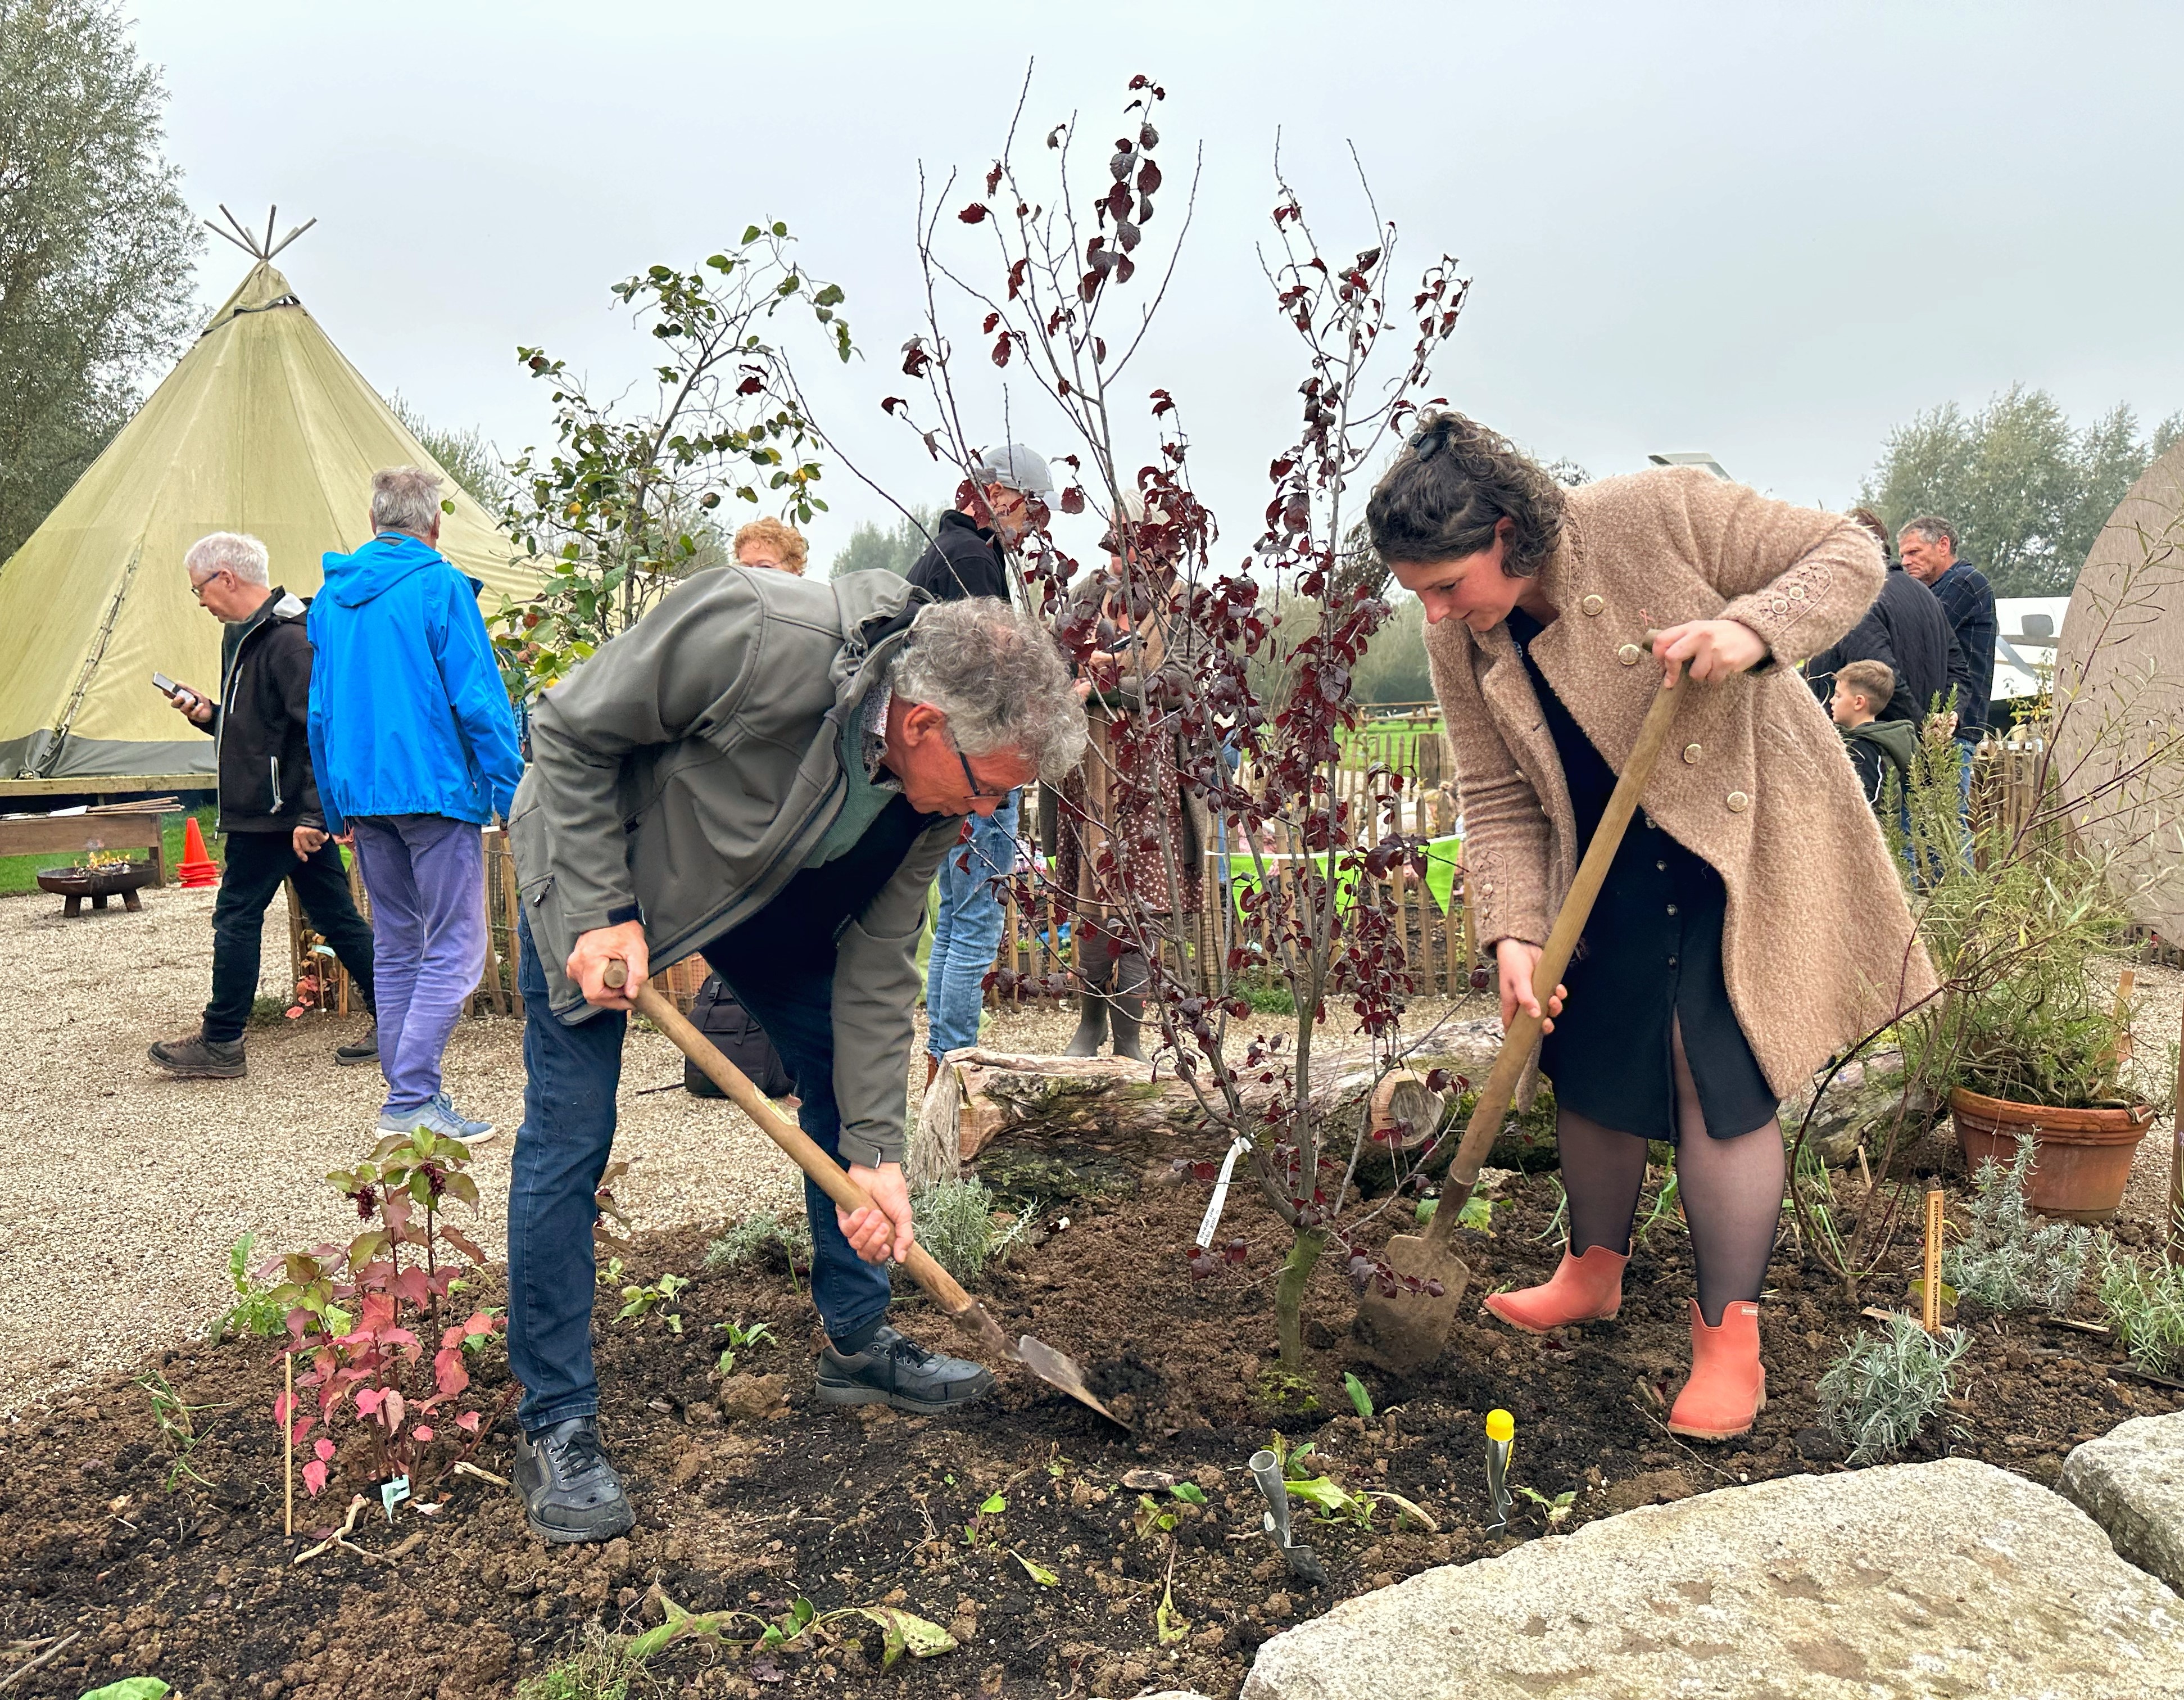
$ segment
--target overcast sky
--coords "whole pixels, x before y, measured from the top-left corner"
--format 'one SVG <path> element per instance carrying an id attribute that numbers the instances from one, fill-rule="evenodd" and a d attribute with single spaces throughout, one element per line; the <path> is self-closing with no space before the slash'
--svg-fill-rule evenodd
<path id="1" fill-rule="evenodd" d="M 1167 191 L 1146 237 L 1162 252 L 1173 235 L 1188 148 L 1204 142 L 1204 184 L 1176 281 L 1129 389 L 1167 387 L 1189 410 L 1197 477 L 1238 555 L 1256 534 L 1268 460 L 1292 438 L 1301 362 L 1259 274 L 1275 137 L 1331 252 L 1371 240 L 1345 145 L 1354 141 L 1408 272 L 1446 248 L 1475 282 L 1435 387 L 1546 459 L 1568 455 L 1598 477 L 1641 465 L 1651 449 L 1711 449 L 1737 477 L 1789 498 L 1845 506 L 1892 426 L 1945 399 L 1973 407 L 2014 381 L 2046 387 L 2081 421 L 2123 399 L 2151 422 L 2184 404 L 2184 196 L 2174 77 L 2184 59 L 2184 5 L 1522 3 L 1026 5 L 407 3 L 337 8 L 146 0 L 136 36 L 168 78 L 170 151 L 194 206 L 320 223 L 280 260 L 301 298 L 368 379 L 448 426 L 480 426 L 507 455 L 544 436 L 547 394 L 514 360 L 517 343 L 541 344 L 608 387 L 641 372 L 649 346 L 610 306 L 607 285 L 655 261 L 693 265 L 759 219 L 788 220 L 811 271 L 841 281 L 864 359 L 815 389 L 826 423 L 904 500 L 944 500 L 954 482 L 879 411 L 921 307 L 912 231 L 918 169 L 980 174 L 998 148 L 1028 60 L 1028 133 L 1079 112 L 1096 173 L 1133 71 L 1159 79 Z M 812 539 L 822 562 L 879 503 L 842 474 Z M 1070 447 L 1022 386 L 1009 399 L 1018 435 L 1053 454 Z M 209 242 L 198 278 L 208 308 L 230 291 L 248 262 Z"/>

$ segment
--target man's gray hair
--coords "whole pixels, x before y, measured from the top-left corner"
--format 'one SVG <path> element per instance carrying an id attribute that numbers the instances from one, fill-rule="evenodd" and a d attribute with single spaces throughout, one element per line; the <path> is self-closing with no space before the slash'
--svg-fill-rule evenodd
<path id="1" fill-rule="evenodd" d="M 270 584 L 270 555 L 265 543 L 249 535 L 221 532 L 210 534 L 197 541 L 186 554 L 184 566 L 192 578 L 208 577 L 222 570 L 231 571 L 238 581 L 263 586 Z"/>
<path id="2" fill-rule="evenodd" d="M 441 517 L 441 477 L 437 473 L 411 465 L 380 470 L 373 475 L 370 517 L 375 532 L 397 531 L 424 538 Z"/>
<path id="3" fill-rule="evenodd" d="M 1038 621 L 995 598 L 973 598 L 922 606 L 890 672 L 889 686 L 898 696 L 938 709 L 946 716 L 950 735 L 964 755 L 977 757 L 1014 750 L 1034 765 L 1041 778 L 1057 781 L 1078 765 L 1089 740 L 1085 711 L 1054 638 Z"/>
<path id="4" fill-rule="evenodd" d="M 1913 518 L 1899 529 L 1898 538 L 1915 532 L 1929 543 L 1947 542 L 1953 553 L 1959 542 L 1958 534 L 1951 521 L 1939 516 L 1927 515 Z"/>

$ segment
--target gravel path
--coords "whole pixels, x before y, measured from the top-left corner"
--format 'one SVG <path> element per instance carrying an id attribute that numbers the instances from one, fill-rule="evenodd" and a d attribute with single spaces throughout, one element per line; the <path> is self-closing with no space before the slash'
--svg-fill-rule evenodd
<path id="1" fill-rule="evenodd" d="M 229 1303 L 225 1265 L 229 1246 L 247 1231 L 268 1251 L 353 1233 L 354 1212 L 322 1179 L 367 1151 L 383 1087 L 376 1069 L 337 1067 L 332 1049 L 363 1028 L 361 1017 L 308 1017 L 248 1034 L 249 1076 L 233 1081 L 177 1081 L 161 1075 L 143 1055 L 152 1040 L 194 1030 L 209 985 L 211 891 L 149 890 L 139 915 L 116 909 L 66 923 L 51 896 L 0 900 L 0 948 L 14 995 L 0 1014 L 0 1052 L 13 1060 L 0 1084 L 0 1417 L 49 1391 L 88 1380 L 204 1329 Z M 658 1034 L 633 1034 L 624 1067 L 619 1153 L 634 1162 L 617 1198 L 641 1228 L 727 1218 L 800 1199 L 794 1171 L 733 1106 L 645 1088 L 680 1084 L 681 1056 Z M 463 1023 L 448 1050 L 446 1079 L 460 1106 L 499 1124 L 499 1135 L 480 1146 L 475 1170 L 484 1199 L 476 1235 L 493 1256 L 502 1254 L 509 1160 L 521 1109 L 521 1022 L 504 1018 Z M 268 911 L 261 990 L 287 993 L 286 907 L 278 899 Z"/>
<path id="2" fill-rule="evenodd" d="M 0 1010 L 0 1054 L 11 1059 L 0 1089 L 0 1419 L 32 1400 L 115 1370 L 203 1329 L 227 1307 L 226 1255 L 239 1235 L 255 1233 L 262 1252 L 348 1235 L 355 1218 L 322 1178 L 368 1150 L 382 1086 L 376 1069 L 337 1067 L 333 1047 L 362 1028 L 361 1018 L 315 1017 L 252 1030 L 247 1079 L 184 1083 L 163 1077 L 143 1056 L 152 1040 L 193 1030 L 209 984 L 211 891 L 148 891 L 141 914 L 114 910 L 64 922 L 56 900 L 42 895 L 0 900 L 0 951 L 11 995 Z M 617 1154 L 633 1161 L 617 1196 L 639 1228 L 720 1221 L 800 1199 L 794 1172 L 738 1111 L 676 1090 L 681 1058 L 660 1034 L 638 1033 L 627 1052 Z M 449 1087 L 467 1112 L 493 1118 L 502 1134 L 480 1147 L 475 1170 L 486 1201 L 475 1231 L 491 1255 L 501 1255 L 508 1168 L 522 1092 L 520 1022 L 491 1018 L 461 1024 L 446 1060 Z M 2184 1008 L 2184 973 L 2142 967 L 2141 1066 L 2163 1068 Z M 1073 1012 L 1046 1006 L 995 1017 L 986 1042 L 1010 1050 L 1058 1051 L 1074 1023 Z M 2158 1221 L 2166 1189 L 2170 1126 L 2165 1120 L 2141 1147 L 2126 1212 Z M 269 909 L 261 989 L 276 996 L 287 991 L 285 906 Z M 1478 1014 L 1484 1000 L 1415 1005 L 1407 1027 L 1418 1034 L 1443 1016 Z"/>

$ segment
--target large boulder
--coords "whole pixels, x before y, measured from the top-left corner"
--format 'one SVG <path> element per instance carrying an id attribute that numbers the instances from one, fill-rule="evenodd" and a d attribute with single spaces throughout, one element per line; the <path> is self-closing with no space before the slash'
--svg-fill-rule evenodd
<path id="1" fill-rule="evenodd" d="M 1947 1459 L 1730 1488 L 1613 1517 L 1461 1567 L 1444 1567 L 1351 1601 L 1263 1646 L 1242 1692 L 1245 1700 L 1665 1700 L 1673 1696 L 1769 1696 L 1770 1700 L 1849 1700 L 1852 1696 L 2007 1695 L 2071 1700 L 2184 1697 L 2184 1604 L 2161 1583 L 2118 1558 L 2098 1526 L 2060 1496 L 1978 1461 Z"/>
<path id="2" fill-rule="evenodd" d="M 1922 1086 L 1905 1090 L 1903 1059 L 1899 1051 L 1890 1049 L 1848 1064 L 1833 1076 L 1803 1137 L 1824 1165 L 1839 1168 L 1853 1163 L 1859 1145 L 1866 1147 L 1869 1165 L 1878 1173 L 1884 1157 L 1892 1151 L 1898 1170 L 1931 1166 L 1923 1145 L 1941 1118 L 1942 1108 Z M 1786 1140 L 1794 1140 L 1813 1104 L 1810 1087 L 1780 1102 L 1777 1113 Z"/>
<path id="3" fill-rule="evenodd" d="M 2117 1553 L 2175 1587 L 2184 1591 L 2184 1413 L 2135 1419 L 2120 1424 L 2104 1437 L 2077 1446 L 2068 1457 L 2059 1485 L 2060 1491 L 2082 1508 L 2106 1531 Z"/>

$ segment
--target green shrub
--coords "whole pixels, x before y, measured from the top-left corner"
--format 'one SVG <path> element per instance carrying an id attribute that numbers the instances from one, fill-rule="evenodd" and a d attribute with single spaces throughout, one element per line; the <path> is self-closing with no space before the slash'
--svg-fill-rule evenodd
<path id="1" fill-rule="evenodd" d="M 2033 1154 L 2033 1139 L 2022 1135 L 2009 1168 L 2003 1169 L 1990 1158 L 1981 1163 L 1973 1179 L 1972 1224 L 1965 1239 L 1944 1253 L 1943 1277 L 1955 1290 L 1959 1301 L 1972 1301 L 1997 1313 L 2038 1308 L 2057 1313 L 2067 1308 L 2080 1288 L 2092 1248 L 2092 1235 L 2086 1228 L 2059 1223 L 2039 1223 L 2026 1211 L 2025 1190 Z"/>
<path id="2" fill-rule="evenodd" d="M 744 1218 L 709 1245 L 704 1260 L 708 1268 L 736 1268 L 777 1251 L 791 1270 L 809 1268 L 813 1251 L 808 1218 L 801 1210 L 783 1212 L 774 1217 L 758 1215 Z"/>
<path id="3" fill-rule="evenodd" d="M 217 1325 L 214 1340 L 249 1335 L 265 1339 L 281 1331 L 285 1324 L 286 1310 L 273 1296 L 275 1289 L 257 1281 L 250 1274 L 249 1261 L 255 1241 L 254 1234 L 245 1234 L 231 1246 L 227 1262 L 231 1285 L 238 1299 Z"/>
<path id="4" fill-rule="evenodd" d="M 2153 1374 L 2171 1375 L 2184 1361 L 2184 1270 L 2164 1257 L 2149 1267 L 2109 1243 L 2104 1245 L 2098 1275 L 2098 1300 L 2114 1334 L 2139 1368 Z"/>
<path id="5" fill-rule="evenodd" d="M 1930 1337 L 1915 1320 L 1901 1315 L 1892 1317 L 1883 1336 L 1862 1335 L 1818 1383 L 1824 1418 L 1834 1436 L 1850 1446 L 1849 1462 L 1854 1464 L 1895 1459 L 1922 1430 L 1928 1419 L 1952 1396 L 1950 1371 L 1969 1347 L 1969 1337 L 1959 1329 Z"/>
<path id="6" fill-rule="evenodd" d="M 939 1182 L 912 1199 L 913 1223 L 918 1241 L 960 1282 L 969 1285 L 979 1279 L 989 1266 L 1027 1231 L 1029 1218 L 1023 1214 L 997 1233 L 992 1219 L 998 1200 L 977 1179 L 966 1179 Z"/>

